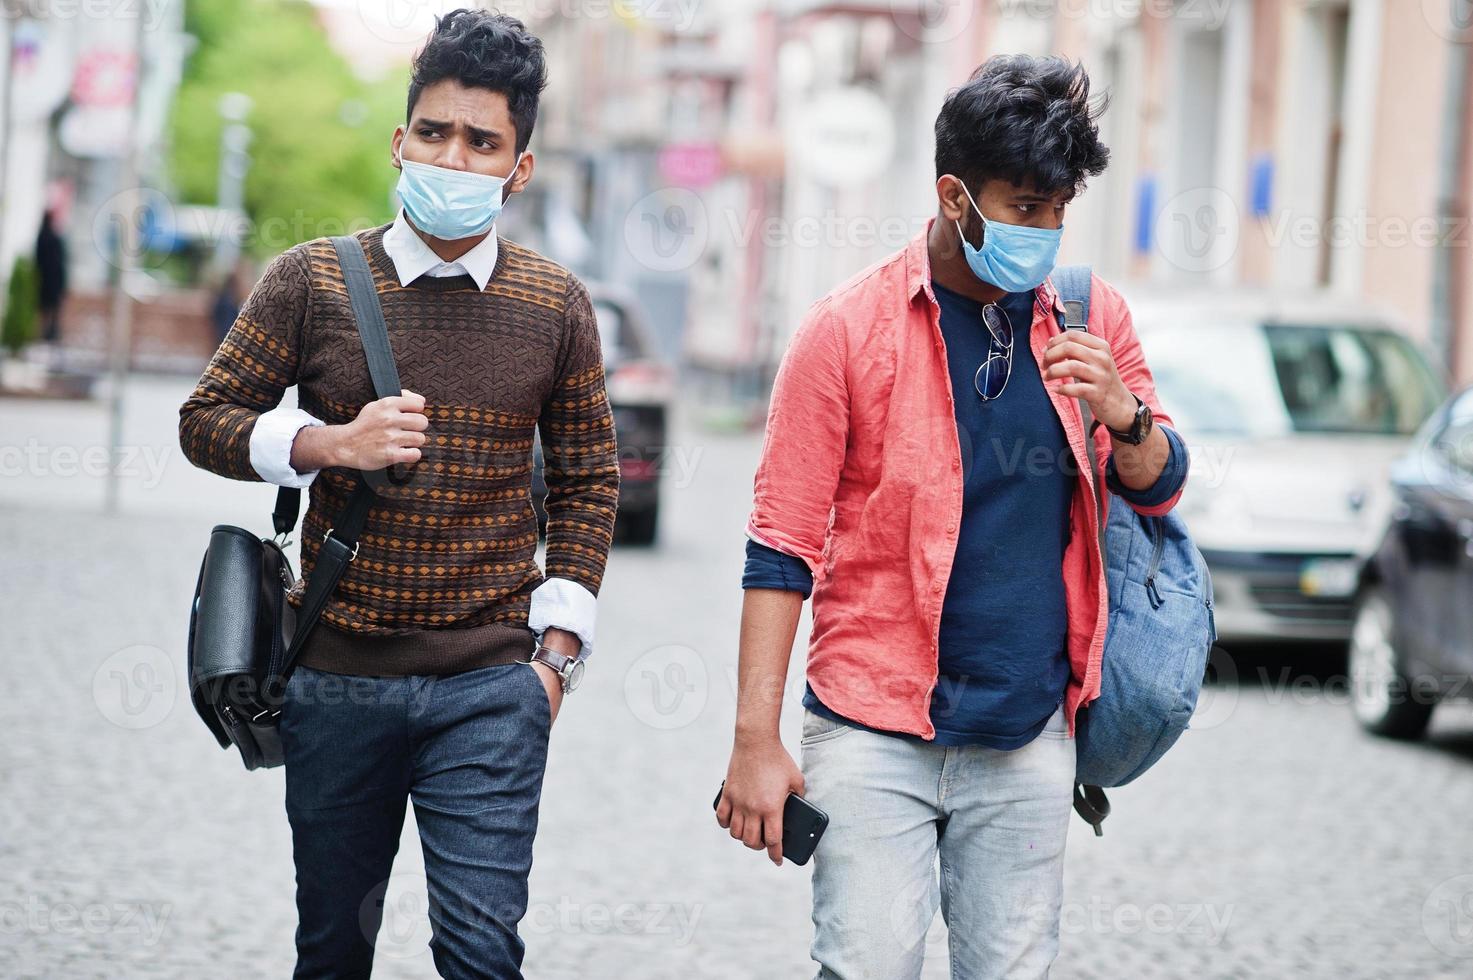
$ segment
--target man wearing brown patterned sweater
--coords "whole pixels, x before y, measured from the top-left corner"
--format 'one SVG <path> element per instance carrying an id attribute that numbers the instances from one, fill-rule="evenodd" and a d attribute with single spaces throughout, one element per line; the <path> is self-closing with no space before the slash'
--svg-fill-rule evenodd
<path id="1" fill-rule="evenodd" d="M 436 968 L 445 976 L 519 977 L 524 948 L 516 927 L 523 917 L 549 729 L 593 646 L 595 606 L 615 519 L 619 469 L 596 320 L 585 287 L 564 268 L 493 232 L 503 201 L 528 185 L 534 167 L 529 142 L 547 72 L 541 43 L 512 17 L 459 9 L 440 19 L 414 64 L 406 125 L 396 129 L 390 149 L 403 207 L 392 224 L 357 233 L 368 259 L 404 390 L 398 397 L 376 398 L 334 248 L 325 237 L 290 248 L 268 267 L 180 413 L 180 445 L 193 464 L 229 478 L 311 488 L 302 534 L 302 577 L 310 578 L 322 538 L 348 499 L 357 473 L 393 468 L 372 502 L 356 559 L 349 564 L 286 689 L 280 720 L 297 877 L 297 977 L 367 977 L 407 801 L 413 801 L 424 852 Z M 548 488 L 546 574 L 536 564 L 537 524 L 530 498 L 533 431 L 540 432 Z M 277 407 L 293 383 L 302 408 Z M 300 608 L 302 585 L 287 600 Z"/>

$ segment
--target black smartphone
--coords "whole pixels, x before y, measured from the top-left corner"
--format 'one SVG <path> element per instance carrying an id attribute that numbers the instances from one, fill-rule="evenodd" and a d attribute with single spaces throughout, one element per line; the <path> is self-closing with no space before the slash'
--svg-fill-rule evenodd
<path id="1" fill-rule="evenodd" d="M 805 865 L 812 855 L 829 822 L 829 818 L 826 813 L 797 794 L 790 792 L 784 805 L 783 818 L 782 857 L 798 865 Z M 724 788 L 724 780 L 713 802 L 713 809 L 718 808 Z"/>

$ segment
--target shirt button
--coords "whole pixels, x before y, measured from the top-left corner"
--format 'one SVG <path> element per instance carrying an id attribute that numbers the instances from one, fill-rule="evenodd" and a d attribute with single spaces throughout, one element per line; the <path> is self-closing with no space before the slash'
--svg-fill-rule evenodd
<path id="1" fill-rule="evenodd" d="M 942 587 L 939 583 L 935 583 L 932 587 L 932 592 L 938 594 L 942 591 Z"/>
<path id="2" fill-rule="evenodd" d="M 949 524 L 947 528 L 948 533 L 955 533 L 958 527 L 954 524 Z"/>

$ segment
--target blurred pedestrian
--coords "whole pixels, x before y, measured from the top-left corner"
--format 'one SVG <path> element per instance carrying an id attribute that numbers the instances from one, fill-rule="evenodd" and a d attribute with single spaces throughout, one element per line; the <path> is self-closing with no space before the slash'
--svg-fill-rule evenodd
<path id="1" fill-rule="evenodd" d="M 53 209 L 49 208 L 43 212 L 37 239 L 35 252 L 39 281 L 39 305 L 41 316 L 41 338 L 46 344 L 48 361 L 53 368 L 59 365 L 61 354 L 61 314 L 68 287 L 68 259 L 66 243 L 57 228 Z"/>
<path id="2" fill-rule="evenodd" d="M 919 978 L 925 937 L 938 904 L 948 927 L 951 976 L 969 979 L 1046 977 L 1058 950 L 1064 850 L 1073 790 L 1077 709 L 1099 695 L 1106 591 L 1085 441 L 1093 437 L 1110 489 L 1142 514 L 1171 509 L 1185 481 L 1185 448 L 1159 403 L 1125 304 L 1112 285 L 1094 277 L 1089 334 L 1061 333 L 1062 304 L 1050 281 L 1069 201 L 1107 162 L 1084 69 L 1057 58 L 991 58 L 946 99 L 935 125 L 937 214 L 907 247 L 831 292 L 813 307 L 792 340 L 775 383 L 747 534 L 735 741 L 717 819 L 732 835 L 781 864 L 783 803 L 790 792 L 804 795 L 831 818 L 814 856 L 812 953 L 823 977 Z M 802 601 L 813 596 L 800 770 L 778 739 L 781 696 Z M 1086 435 L 1076 397 L 1086 400 L 1101 426 Z"/>
<path id="3" fill-rule="evenodd" d="M 214 296 L 211 315 L 213 325 L 215 329 L 217 346 L 224 341 L 234 323 L 242 305 L 249 292 L 252 277 L 250 263 L 242 256 L 222 280 Z"/>
<path id="4" fill-rule="evenodd" d="M 508 197 L 529 185 L 535 163 L 528 147 L 547 73 L 543 45 L 518 19 L 482 10 L 457 9 L 441 17 L 413 63 L 406 118 L 389 143 L 402 207 L 393 222 L 355 234 L 367 256 L 404 389 L 376 401 L 336 251 L 327 238 L 296 245 L 270 264 L 180 414 L 180 443 L 191 462 L 226 477 L 313 488 L 303 527 L 302 568 L 307 578 L 360 473 L 396 467 L 396 477 L 374 500 L 352 560 L 287 685 L 280 721 L 297 884 L 297 977 L 368 977 L 408 800 L 413 802 L 425 859 L 434 963 L 442 976 L 519 978 L 525 947 L 520 937 L 551 726 L 593 648 L 596 604 L 615 520 L 619 474 L 596 318 L 587 290 L 567 269 L 495 233 L 496 219 Z M 546 573 L 537 564 L 538 527 L 530 501 L 532 439 L 539 430 L 546 463 Z M 291 384 L 298 385 L 301 409 L 277 407 Z M 287 600 L 300 609 L 304 588 L 299 583 Z"/>

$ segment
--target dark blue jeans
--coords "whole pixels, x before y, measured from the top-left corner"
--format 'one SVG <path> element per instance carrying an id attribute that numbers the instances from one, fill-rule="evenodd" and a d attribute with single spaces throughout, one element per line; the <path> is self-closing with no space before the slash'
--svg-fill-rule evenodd
<path id="1" fill-rule="evenodd" d="M 368 978 L 382 919 L 384 894 L 400 839 L 407 800 L 412 800 L 423 850 L 432 936 L 429 943 L 438 972 L 446 977 L 520 978 L 524 947 L 516 928 L 527 908 L 529 875 L 550 726 L 550 707 L 534 667 L 510 663 L 444 676 L 345 676 L 298 666 L 287 687 L 280 724 L 285 756 L 286 807 L 293 834 L 298 913 L 296 978 Z"/>

